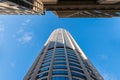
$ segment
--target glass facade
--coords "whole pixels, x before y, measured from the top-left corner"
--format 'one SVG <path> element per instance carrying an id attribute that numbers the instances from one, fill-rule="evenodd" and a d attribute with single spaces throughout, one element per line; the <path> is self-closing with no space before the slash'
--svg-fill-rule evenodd
<path id="1" fill-rule="evenodd" d="M 62 29 L 59 30 L 59 29 L 52 33 L 52 34 L 50 38 L 50 41 L 47 42 L 47 46 L 45 46 L 44 50 L 42 52 L 36 60 L 32 67 L 28 73 L 24 80 L 103 80 L 103 79 L 99 74 L 95 68 L 90 62 L 84 54 L 82 54 L 82 50 L 80 53 L 80 51 L 72 38 L 68 32 Z M 34 72 L 33 70 L 32 74 L 29 74 L 30 71 L 31 73 L 31 69 L 32 71 L 34 66 Z M 37 65 L 34 65 L 35 64 Z"/>

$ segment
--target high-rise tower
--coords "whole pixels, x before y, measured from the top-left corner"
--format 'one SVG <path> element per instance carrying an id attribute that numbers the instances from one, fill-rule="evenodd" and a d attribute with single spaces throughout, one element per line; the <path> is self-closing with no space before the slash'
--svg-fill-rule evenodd
<path id="1" fill-rule="evenodd" d="M 86 56 L 80 48 L 69 32 L 63 29 L 55 29 L 57 30 L 53 31 L 51 35 L 45 44 L 44 47 L 40 53 L 24 78 L 24 80 L 103 80 L 102 76 L 99 73 Z"/>

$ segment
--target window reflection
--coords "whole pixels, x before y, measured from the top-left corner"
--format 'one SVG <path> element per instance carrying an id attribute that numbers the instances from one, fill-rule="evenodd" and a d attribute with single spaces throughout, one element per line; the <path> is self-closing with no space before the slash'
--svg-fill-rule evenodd
<path id="1" fill-rule="evenodd" d="M 57 77 L 52 77 L 52 80 L 68 80 L 68 77 L 60 76 L 55 76 Z"/>

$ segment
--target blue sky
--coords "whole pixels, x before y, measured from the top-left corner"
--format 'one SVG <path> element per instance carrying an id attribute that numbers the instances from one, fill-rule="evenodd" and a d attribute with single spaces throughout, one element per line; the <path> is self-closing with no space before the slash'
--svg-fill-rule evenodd
<path id="1" fill-rule="evenodd" d="M 24 76 L 25 75 L 37 56 L 46 41 L 53 30 L 57 28 L 64 28 L 69 31 L 80 46 L 84 52 L 104 78 L 106 80 L 119 80 L 120 78 L 120 73 L 119 75 L 120 69 L 120 64 L 119 60 L 120 52 L 120 18 L 59 18 L 55 16 L 52 12 L 47 12 L 46 15 L 42 16 L 32 15 L 21 15 L 23 16 L 17 15 L 0 15 L 0 80 L 22 80 Z"/>

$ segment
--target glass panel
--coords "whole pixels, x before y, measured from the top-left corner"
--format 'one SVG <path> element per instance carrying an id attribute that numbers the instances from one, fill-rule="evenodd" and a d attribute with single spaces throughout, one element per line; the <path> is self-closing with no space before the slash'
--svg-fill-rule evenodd
<path id="1" fill-rule="evenodd" d="M 55 75 L 68 75 L 68 72 L 63 70 L 55 70 L 55 72 L 54 70 L 52 74 Z"/>
<path id="2" fill-rule="evenodd" d="M 50 62 L 51 62 L 51 59 L 45 59 L 43 62 L 45 63 Z"/>
<path id="3" fill-rule="evenodd" d="M 47 57 L 44 58 L 46 59 L 51 59 L 53 57 L 51 56 Z"/>
<path id="4" fill-rule="evenodd" d="M 44 79 L 40 79 L 43 80 L 47 80 L 47 78 L 42 78 Z"/>
<path id="5" fill-rule="evenodd" d="M 66 59 L 64 58 L 56 58 L 53 60 L 58 61 L 66 61 Z"/>
<path id="6" fill-rule="evenodd" d="M 66 62 L 54 62 L 54 65 L 66 65 Z"/>
<path id="7" fill-rule="evenodd" d="M 85 73 L 80 69 L 72 67 L 70 67 L 70 70 L 76 71 L 81 73 Z"/>
<path id="8" fill-rule="evenodd" d="M 64 57 L 60 58 L 62 57 L 58 57 L 53 59 L 67 59 Z"/>
<path id="9" fill-rule="evenodd" d="M 75 63 L 80 64 L 78 61 L 70 60 L 68 61 L 71 62 Z"/>
<path id="10" fill-rule="evenodd" d="M 54 56 L 54 58 L 65 58 L 65 56 Z"/>
<path id="11" fill-rule="evenodd" d="M 45 73 L 41 73 L 37 75 L 37 79 L 43 77 L 48 76 L 48 72 L 43 72 Z"/>
<path id="12" fill-rule="evenodd" d="M 78 80 L 80 79 L 72 78 L 72 80 Z"/>
<path id="13" fill-rule="evenodd" d="M 46 71 L 49 70 L 49 67 L 45 67 L 41 68 L 40 72 Z"/>
<path id="14" fill-rule="evenodd" d="M 50 63 L 44 63 L 43 62 L 42 67 L 50 66 Z"/>
<path id="15" fill-rule="evenodd" d="M 63 76 L 55 76 L 57 77 L 52 77 L 52 80 L 68 80 L 68 78 Z"/>
<path id="16" fill-rule="evenodd" d="M 86 77 L 84 75 L 77 73 L 73 72 L 71 73 L 73 77 L 74 76 L 84 79 L 85 80 L 86 80 Z"/>
<path id="17" fill-rule="evenodd" d="M 82 68 L 80 65 L 73 63 L 70 62 L 70 64 L 69 62 L 70 66 L 74 66 L 80 68 Z"/>
<path id="18" fill-rule="evenodd" d="M 68 56 L 68 58 L 69 58 L 73 59 L 78 60 L 77 58 Z"/>
<path id="19" fill-rule="evenodd" d="M 67 69 L 67 66 L 55 66 L 52 68 L 57 69 Z"/>

